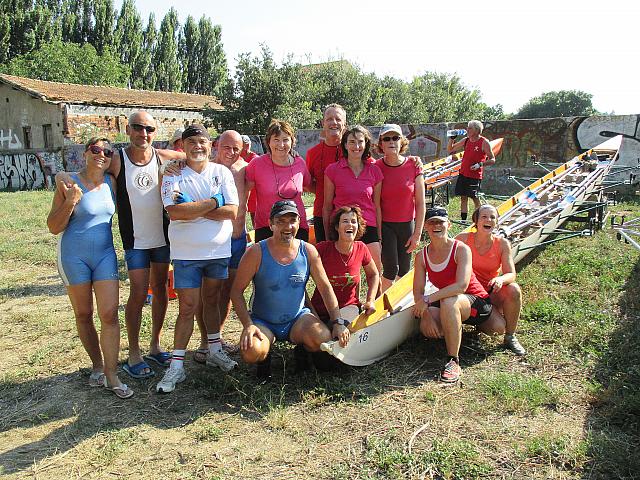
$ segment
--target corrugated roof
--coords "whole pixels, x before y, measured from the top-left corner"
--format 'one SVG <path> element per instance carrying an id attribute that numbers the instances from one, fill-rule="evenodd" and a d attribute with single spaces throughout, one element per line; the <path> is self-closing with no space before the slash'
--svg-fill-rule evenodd
<path id="1" fill-rule="evenodd" d="M 45 101 L 55 103 L 63 103 L 86 104 L 100 106 L 107 106 L 160 108 L 175 110 L 201 111 L 207 106 L 216 109 L 222 109 L 218 99 L 212 96 L 158 91 L 137 90 L 105 86 L 82 85 L 39 80 L 16 76 L 0 74 L 0 81 Z"/>

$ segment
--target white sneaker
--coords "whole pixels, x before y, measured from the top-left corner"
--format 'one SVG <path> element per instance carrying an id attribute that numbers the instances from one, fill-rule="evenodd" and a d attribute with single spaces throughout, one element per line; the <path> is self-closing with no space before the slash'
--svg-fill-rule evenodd
<path id="1" fill-rule="evenodd" d="M 165 373 L 161 381 L 156 385 L 156 391 L 160 393 L 169 393 L 176 389 L 175 388 L 177 384 L 183 382 L 186 378 L 186 374 L 184 368 L 172 368 L 170 367 Z"/>
<path id="2" fill-rule="evenodd" d="M 209 352 L 206 362 L 207 366 L 214 366 L 219 367 L 222 371 L 226 372 L 230 371 L 237 366 L 237 362 L 231 359 L 223 349 L 221 351 L 213 353 Z"/>

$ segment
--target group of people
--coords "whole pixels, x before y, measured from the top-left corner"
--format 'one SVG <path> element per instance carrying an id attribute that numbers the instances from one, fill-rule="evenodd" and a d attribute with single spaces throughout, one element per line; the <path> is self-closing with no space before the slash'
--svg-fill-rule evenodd
<path id="1" fill-rule="evenodd" d="M 48 222 L 50 232 L 60 235 L 57 265 L 73 306 L 79 336 L 92 362 L 90 386 L 103 386 L 121 398 L 130 398 L 134 392 L 117 377 L 120 336 L 118 319 L 119 277 L 110 223 L 116 208 L 131 288 L 125 311 L 130 356 L 121 368 L 134 379 L 156 375 L 149 362 L 167 368 L 156 389 L 167 394 L 186 378 L 184 359 L 196 319 L 202 336 L 193 359 L 228 372 L 238 365 L 229 355 L 238 349 L 244 362 L 257 365 L 257 375 L 266 380 L 271 374 L 271 346 L 277 340 L 293 342 L 297 369 L 307 369 L 311 359 L 318 369 L 331 368 L 331 358 L 320 352 L 320 344 L 335 338 L 345 346 L 350 337 L 349 325 L 361 312 L 374 313 L 376 297 L 410 269 L 411 253 L 416 250 L 424 227 L 431 243 L 415 257 L 414 307 L 424 336 L 445 339 L 449 357 L 440 377 L 444 381 L 455 382 L 460 374 L 458 355 L 462 322 L 470 322 L 486 333 L 505 332 L 505 345 L 518 354 L 525 354 L 515 336 L 521 300 L 507 240 L 493 237 L 498 212 L 484 205 L 473 213 L 478 232 L 450 240 L 448 215 L 444 208 L 426 209 L 421 159 L 405 155 L 409 143 L 398 125 L 386 124 L 380 130 L 377 146 L 380 159 L 372 160 L 372 135 L 361 126 L 347 127 L 345 108 L 333 103 L 324 110 L 320 143 L 308 151 L 305 162 L 295 151 L 295 134 L 289 123 L 273 119 L 265 135 L 267 153 L 259 156 L 250 151 L 250 139 L 230 129 L 217 138 L 215 152 L 208 130 L 200 124 L 191 124 L 171 139 L 172 149 L 154 149 L 152 143 L 158 126 L 147 111 L 134 112 L 128 119 L 129 146 L 115 151 L 106 138 L 91 138 L 84 151 L 85 167 L 75 174 L 59 173 Z M 172 263 L 179 310 L 174 332 L 174 349 L 170 352 L 160 349 L 160 338 L 167 307 L 167 276 Z M 469 124 L 469 137 L 448 145 L 450 150 L 465 148 L 477 171 L 494 156 L 486 152 L 481 123 Z M 142 355 L 139 338 L 143 307 L 149 285 L 153 290 L 151 339 L 148 354 Z M 232 305 L 243 327 L 239 347 L 223 341 L 221 332 Z M 315 192 L 313 218 L 316 246 L 309 243 L 309 224 L 302 199 L 303 191 Z M 247 248 L 246 215 L 249 210 L 255 232 L 255 244 Z M 101 324 L 100 337 L 93 324 L 93 291 Z M 367 281 L 366 299 L 359 299 L 361 270 Z M 309 302 L 305 294 L 309 276 L 317 286 Z M 248 307 L 244 294 L 253 282 L 252 304 Z M 427 278 L 438 290 L 434 293 L 424 292 Z"/>

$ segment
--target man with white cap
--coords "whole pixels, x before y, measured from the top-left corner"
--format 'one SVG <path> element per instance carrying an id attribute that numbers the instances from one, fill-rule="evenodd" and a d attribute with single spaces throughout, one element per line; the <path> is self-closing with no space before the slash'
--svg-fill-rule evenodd
<path id="1" fill-rule="evenodd" d="M 227 277 L 231 248 L 232 221 L 236 218 L 239 203 L 233 175 L 226 166 L 209 162 L 211 151 L 211 139 L 208 132 L 202 125 L 194 124 L 186 128 L 182 135 L 187 161 L 179 176 L 164 176 L 162 186 L 162 200 L 171 220 L 169 227 L 169 235 L 171 242 L 171 257 L 174 267 L 175 286 L 179 301 L 179 311 L 175 327 L 173 352 L 170 366 L 156 388 L 158 392 L 167 393 L 173 391 L 177 384 L 185 380 L 184 358 L 186 349 L 193 330 L 193 319 L 200 297 L 204 305 L 204 321 L 209 333 L 216 333 L 216 323 L 219 295 L 224 281 Z M 209 353 L 207 363 L 216 365 L 224 371 L 231 371 L 237 364 L 223 351 Z"/>

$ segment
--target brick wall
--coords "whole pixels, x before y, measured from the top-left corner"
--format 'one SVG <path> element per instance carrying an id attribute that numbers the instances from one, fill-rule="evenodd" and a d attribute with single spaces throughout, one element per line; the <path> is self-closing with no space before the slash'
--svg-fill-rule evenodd
<path id="1" fill-rule="evenodd" d="M 119 134 L 125 135 L 127 123 L 127 117 L 123 115 L 68 115 L 67 120 L 68 133 L 66 136 L 70 143 L 82 143 L 81 138 L 84 132 L 94 129 L 99 130 L 100 134 L 113 139 Z M 157 122 L 158 132 L 155 139 L 162 140 L 169 139 L 177 128 L 184 128 L 185 124 L 189 124 L 193 122 L 188 119 L 173 117 L 169 118 L 155 117 Z"/>

